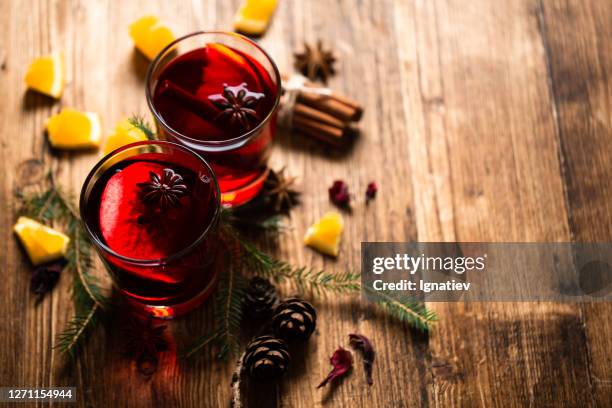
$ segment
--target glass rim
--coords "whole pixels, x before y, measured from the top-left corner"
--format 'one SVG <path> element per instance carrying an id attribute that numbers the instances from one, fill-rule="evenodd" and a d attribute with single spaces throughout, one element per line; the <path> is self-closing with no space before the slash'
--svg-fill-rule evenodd
<path id="1" fill-rule="evenodd" d="M 193 32 L 176 39 L 161 50 L 149 65 L 145 78 L 145 89 L 147 104 L 157 123 L 164 127 L 164 129 L 179 138 L 185 139 L 200 146 L 221 147 L 235 144 L 249 139 L 253 136 L 258 134 L 261 129 L 268 123 L 275 113 L 280 103 L 282 88 L 281 76 L 275 62 L 265 50 L 254 41 L 243 35 L 234 32 L 224 31 L 206 31 L 202 30 Z M 153 103 L 153 96 L 150 87 L 151 78 L 155 69 L 160 63 L 163 55 L 173 47 L 184 40 L 201 35 L 218 35 L 237 38 L 250 44 L 260 51 L 270 63 L 273 69 L 276 82 L 276 96 L 274 104 L 264 119 L 254 128 L 240 135 L 231 139 L 221 140 L 210 140 L 204 141 L 199 139 L 195 139 L 179 132 L 170 126 L 156 109 Z"/>
<path id="2" fill-rule="evenodd" d="M 206 238 L 213 227 L 219 220 L 221 209 L 221 195 L 219 186 L 214 172 L 208 162 L 192 150 L 182 145 L 172 142 L 152 140 L 147 140 L 133 143 L 126 145 L 112 151 L 97 162 L 86 177 L 82 187 L 79 199 L 79 210 L 82 222 L 88 235 L 95 245 L 114 257 L 124 262 L 141 266 L 157 266 L 161 264 L 166 264 L 182 257 L 190 252 L 202 242 Z M 84 216 L 86 212 L 86 203 L 89 197 L 85 197 L 86 188 L 92 181 L 93 175 L 106 163 L 113 157 L 120 153 L 131 149 L 151 145 L 158 145 L 175 148 L 193 156 L 208 170 L 216 192 L 216 208 L 211 220 L 198 237 L 190 244 L 176 252 L 164 258 L 150 259 L 132 258 L 118 253 L 103 242 L 98 235 L 91 229 Z"/>

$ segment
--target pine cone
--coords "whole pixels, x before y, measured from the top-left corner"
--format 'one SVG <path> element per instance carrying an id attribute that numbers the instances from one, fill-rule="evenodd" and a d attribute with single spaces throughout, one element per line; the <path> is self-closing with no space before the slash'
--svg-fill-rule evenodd
<path id="1" fill-rule="evenodd" d="M 282 340 L 269 335 L 264 335 L 254 339 L 248 344 L 243 362 L 246 371 L 252 378 L 260 380 L 271 380 L 279 377 L 286 372 L 290 361 L 290 357 L 287 344 Z"/>
<path id="2" fill-rule="evenodd" d="M 300 340 L 305 341 L 311 336 L 316 326 L 316 312 L 313 306 L 308 302 L 299 298 L 290 298 L 285 300 L 276 308 L 273 320 L 273 327 L 276 335 L 288 342 L 295 340 Z"/>
<path id="3" fill-rule="evenodd" d="M 276 289 L 268 280 L 259 277 L 255 277 L 250 280 L 246 293 L 244 305 L 246 314 L 251 317 L 258 319 L 269 316 L 272 312 L 274 307 L 278 300 Z"/>

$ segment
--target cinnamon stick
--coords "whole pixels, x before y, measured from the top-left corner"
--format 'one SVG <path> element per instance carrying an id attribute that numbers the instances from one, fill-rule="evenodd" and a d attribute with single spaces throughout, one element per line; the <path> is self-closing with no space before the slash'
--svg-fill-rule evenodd
<path id="1" fill-rule="evenodd" d="M 361 115 L 358 110 L 337 100 L 334 95 L 318 95 L 305 92 L 301 92 L 298 96 L 297 100 L 307 105 L 331 115 L 344 122 L 354 121 L 354 118 L 358 117 Z"/>
<path id="2" fill-rule="evenodd" d="M 329 114 L 309 106 L 302 103 L 297 102 L 294 107 L 293 113 L 294 117 L 301 117 L 339 128 L 343 128 L 345 124 L 343 121 Z"/>
<path id="3" fill-rule="evenodd" d="M 357 121 L 361 119 L 363 113 L 363 109 L 359 103 L 348 98 L 334 93 L 330 95 L 321 95 L 301 91 L 296 101 L 332 116 L 343 122 Z M 321 85 L 306 80 L 305 86 L 316 88 L 321 88 Z M 283 80 L 288 80 L 287 76 L 283 76 Z"/>
<path id="4" fill-rule="evenodd" d="M 199 99 L 189 92 L 181 87 L 165 79 L 160 85 L 160 92 L 167 93 L 171 96 L 187 109 L 193 113 L 201 117 L 206 120 L 216 117 L 219 113 L 219 111 L 215 110 L 212 106 L 205 101 Z"/>
<path id="5" fill-rule="evenodd" d="M 339 141 L 344 136 L 344 129 L 311 120 L 301 117 L 294 117 L 293 122 L 294 129 L 325 140 L 334 141 L 334 140 Z"/>

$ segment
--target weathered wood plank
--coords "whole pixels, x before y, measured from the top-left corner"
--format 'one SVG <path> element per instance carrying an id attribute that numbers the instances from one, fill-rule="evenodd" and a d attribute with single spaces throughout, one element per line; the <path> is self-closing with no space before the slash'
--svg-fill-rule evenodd
<path id="1" fill-rule="evenodd" d="M 557 113 L 558 133 L 569 214 L 569 223 L 572 239 L 579 242 L 610 242 L 612 238 L 612 184 L 611 148 L 612 126 L 612 82 L 609 75 L 612 70 L 612 26 L 612 7 L 608 2 L 590 1 L 545 1 L 541 8 L 542 34 L 546 40 L 550 79 Z M 583 315 L 589 354 L 589 381 L 597 404 L 605 407 L 612 399 L 612 378 L 609 371 L 612 361 L 612 342 L 609 336 L 601 336 L 612 331 L 612 306 L 608 303 L 583 304 Z"/>
<path id="2" fill-rule="evenodd" d="M 403 4 L 396 16 L 398 35 L 405 42 L 400 51 L 407 124 L 417 126 L 408 131 L 419 240 L 498 241 L 563 241 L 569 238 L 562 180 L 559 174 L 554 116 L 547 83 L 547 72 L 534 1 L 496 2 L 417 1 Z M 442 306 L 440 324 L 430 339 L 433 385 L 429 392 L 430 403 L 440 406 L 457 406 L 549 405 L 560 399 L 573 406 L 589 401 L 591 390 L 584 387 L 583 377 L 588 375 L 587 352 L 579 309 L 569 305 L 537 304 L 486 304 L 450 304 Z M 578 331 L 563 340 L 567 325 Z M 553 368 L 558 373 L 554 381 L 546 379 Z M 559 359 L 560 354 L 567 356 L 571 349 L 571 358 Z"/>

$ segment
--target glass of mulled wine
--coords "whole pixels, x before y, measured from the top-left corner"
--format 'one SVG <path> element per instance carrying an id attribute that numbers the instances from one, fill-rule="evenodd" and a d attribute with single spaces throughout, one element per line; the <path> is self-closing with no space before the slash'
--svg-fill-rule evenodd
<path id="1" fill-rule="evenodd" d="M 227 206 L 234 206 L 246 203 L 260 192 L 267 174 L 267 162 L 276 125 L 276 115 L 281 92 L 281 79 L 276 65 L 263 49 L 247 38 L 234 33 L 220 32 L 196 32 L 176 40 L 164 49 L 149 66 L 146 79 L 146 93 L 148 104 L 155 118 L 159 138 L 184 145 L 192 149 L 208 161 L 215 172 L 222 193 L 221 202 Z"/>
<path id="2" fill-rule="evenodd" d="M 201 304 L 213 290 L 218 277 L 221 250 L 217 233 L 217 226 L 220 210 L 220 192 L 213 170 L 201 157 L 183 146 L 163 141 L 146 141 L 125 146 L 104 157 L 91 171 L 85 181 L 80 198 L 80 213 L 86 230 L 118 289 L 136 310 L 155 317 L 170 318 L 186 313 Z"/>

